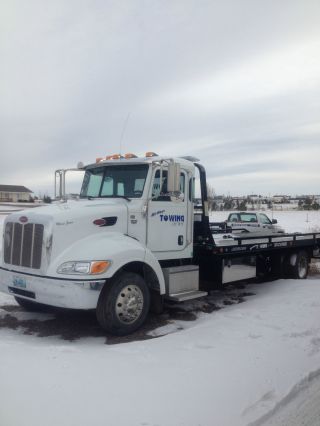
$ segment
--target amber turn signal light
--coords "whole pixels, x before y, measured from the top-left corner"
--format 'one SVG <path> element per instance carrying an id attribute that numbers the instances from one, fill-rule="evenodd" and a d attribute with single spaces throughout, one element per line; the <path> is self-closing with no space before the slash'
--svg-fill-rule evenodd
<path id="1" fill-rule="evenodd" d="M 90 272 L 92 274 L 100 274 L 106 271 L 110 265 L 111 263 L 108 261 L 95 261 L 91 263 L 91 267 Z"/>

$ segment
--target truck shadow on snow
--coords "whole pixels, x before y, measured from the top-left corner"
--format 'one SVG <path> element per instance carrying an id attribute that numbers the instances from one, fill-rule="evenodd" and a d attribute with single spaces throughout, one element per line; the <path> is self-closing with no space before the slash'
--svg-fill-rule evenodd
<path id="1" fill-rule="evenodd" d="M 84 338 L 105 338 L 104 343 L 110 345 L 151 339 L 161 337 L 169 333 L 181 331 L 187 326 L 187 322 L 195 321 L 201 313 L 210 314 L 227 306 L 244 302 L 248 296 L 255 294 L 247 290 L 245 283 L 236 286 L 230 285 L 222 291 L 215 291 L 205 297 L 182 304 L 166 303 L 162 314 L 154 314 L 150 313 L 144 325 L 136 332 L 128 336 L 119 337 L 108 334 L 98 325 L 94 311 L 81 311 L 57 309 L 48 307 L 42 312 L 26 312 L 17 304 L 0 306 L 0 329 L 10 329 L 26 335 L 31 335 L 44 338 L 54 336 L 71 342 Z"/>

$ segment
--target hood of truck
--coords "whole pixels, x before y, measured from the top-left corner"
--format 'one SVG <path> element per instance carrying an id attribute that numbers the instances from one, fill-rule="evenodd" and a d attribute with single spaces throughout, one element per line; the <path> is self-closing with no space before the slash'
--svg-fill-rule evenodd
<path id="1" fill-rule="evenodd" d="M 6 218 L 4 225 L 4 238 L 6 238 L 5 231 L 7 223 L 14 223 L 21 224 L 19 231 L 20 239 L 11 236 L 12 241 L 11 244 L 13 253 L 20 250 L 13 261 L 12 256 L 9 265 L 6 261 L 3 266 L 27 272 L 34 269 L 32 263 L 25 267 L 23 260 L 27 252 L 32 250 L 32 245 L 34 245 L 34 239 L 30 238 L 30 248 L 24 240 L 24 232 L 27 224 L 34 224 L 38 226 L 41 231 L 42 244 L 41 253 L 41 265 L 37 272 L 45 274 L 50 262 L 62 253 L 67 248 L 93 234 L 105 234 L 111 231 L 126 234 L 128 229 L 128 202 L 123 199 L 113 199 L 103 200 L 99 199 L 97 200 L 87 200 L 71 201 L 60 203 L 54 203 L 50 205 L 42 207 L 38 207 L 13 213 Z M 5 241 L 3 241 L 3 253 L 5 246 Z M 15 247 L 21 245 L 21 249 Z M 19 254 L 21 259 L 19 264 Z"/>

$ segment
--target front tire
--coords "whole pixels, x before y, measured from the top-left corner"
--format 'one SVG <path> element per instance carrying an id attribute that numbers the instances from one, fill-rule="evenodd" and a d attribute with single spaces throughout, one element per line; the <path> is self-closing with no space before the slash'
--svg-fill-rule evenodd
<path id="1" fill-rule="evenodd" d="M 131 333 L 135 331 L 142 325 L 146 318 L 150 307 L 150 295 L 149 290 L 143 278 L 139 274 L 128 272 L 122 272 L 105 284 L 99 296 L 96 313 L 99 324 L 108 332 L 114 335 L 123 336 Z"/>

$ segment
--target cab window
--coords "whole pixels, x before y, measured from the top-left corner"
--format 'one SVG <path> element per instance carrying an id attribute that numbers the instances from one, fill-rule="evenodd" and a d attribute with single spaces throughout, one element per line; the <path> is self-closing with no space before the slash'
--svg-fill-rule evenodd
<path id="1" fill-rule="evenodd" d="M 238 222 L 238 214 L 230 214 L 229 219 L 230 222 Z"/>
<path id="2" fill-rule="evenodd" d="M 257 218 L 256 214 L 252 213 L 244 213 L 240 214 L 240 221 L 243 222 L 257 222 Z"/>

